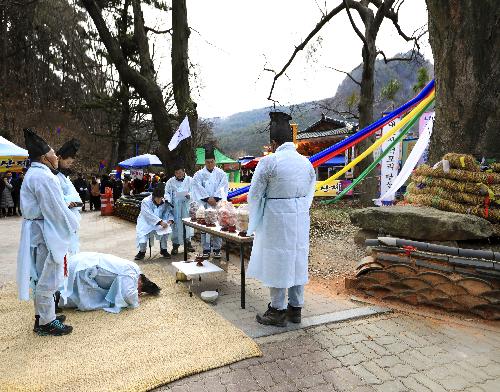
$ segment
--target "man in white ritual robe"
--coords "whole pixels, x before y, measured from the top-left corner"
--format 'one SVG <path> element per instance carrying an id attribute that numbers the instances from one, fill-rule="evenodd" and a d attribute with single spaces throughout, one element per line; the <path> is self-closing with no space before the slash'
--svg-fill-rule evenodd
<path id="1" fill-rule="evenodd" d="M 193 191 L 193 180 L 191 176 L 186 175 L 183 164 L 179 160 L 174 167 L 174 176 L 167 181 L 165 188 L 165 198 L 172 201 L 173 206 L 174 224 L 172 234 L 172 255 L 178 254 L 179 245 L 183 242 L 183 226 L 182 219 L 189 217 L 189 205 Z M 189 252 L 194 252 L 191 242 L 191 239 L 193 235 L 193 229 L 190 227 L 186 227 L 186 237 L 187 247 Z"/>
<path id="2" fill-rule="evenodd" d="M 68 177 L 71 172 L 71 168 L 76 158 L 76 154 L 81 144 L 76 139 L 72 139 L 62 145 L 57 152 L 58 160 L 58 169 L 57 178 L 59 179 L 65 200 L 71 210 L 80 224 L 81 220 L 81 216 L 80 213 L 82 202 L 81 198 L 79 194 L 71 181 Z M 75 254 L 79 252 L 80 243 L 78 230 L 74 235 L 71 236 L 70 254 Z"/>
<path id="3" fill-rule="evenodd" d="M 247 272 L 248 276 L 259 280 L 270 289 L 271 302 L 265 314 L 258 314 L 256 318 L 259 323 L 268 325 L 285 326 L 288 320 L 297 323 L 301 323 L 301 311 L 304 301 L 304 286 L 308 281 L 309 230 L 310 223 L 309 210 L 313 200 L 315 183 L 315 172 L 309 160 L 297 152 L 292 140 L 292 132 L 288 121 L 292 118 L 285 113 L 271 112 L 270 136 L 272 148 L 274 153 L 260 160 L 252 179 L 248 199 L 250 213 L 248 233 L 256 233 Z M 288 289 L 288 305 L 286 299 L 286 290 Z"/>
<path id="4" fill-rule="evenodd" d="M 139 304 L 139 296 L 142 292 L 154 295 L 158 295 L 161 289 L 144 275 L 137 264 L 113 255 L 91 252 L 81 252 L 68 258 L 68 266 L 69 274 L 67 288 L 61 292 L 62 302 L 61 307 L 66 308 L 76 308 L 82 311 L 101 309 L 113 313 L 119 313 L 122 308 L 137 308 Z"/>
<path id="5" fill-rule="evenodd" d="M 196 200 L 203 204 L 205 208 L 211 207 L 214 208 L 219 200 L 227 200 L 229 185 L 227 175 L 222 169 L 216 167 L 215 152 L 213 146 L 205 146 L 205 167 L 196 172 L 193 178 L 194 188 Z M 201 233 L 201 239 L 204 257 L 210 257 L 212 249 L 214 258 L 220 258 L 221 254 L 222 238 L 211 236 L 205 233 Z"/>
<path id="6" fill-rule="evenodd" d="M 167 258 L 171 257 L 167 249 L 168 236 L 171 232 L 174 221 L 174 217 L 172 213 L 172 206 L 169 199 L 165 200 L 165 188 L 163 183 L 159 183 L 151 195 L 146 197 L 141 203 L 141 210 L 137 220 L 136 231 L 136 241 L 139 251 L 134 260 L 140 260 L 144 259 L 148 242 L 152 246 L 154 242 L 154 238 L 160 239 L 160 252 L 163 257 Z"/>
<path id="7" fill-rule="evenodd" d="M 78 221 L 74 214 L 70 211 L 64 199 L 59 181 L 53 173 L 58 167 L 57 157 L 48 144 L 33 131 L 25 128 L 24 133 L 26 145 L 32 164 L 28 170 L 22 185 L 20 194 L 23 222 L 17 264 L 17 281 L 20 300 L 28 300 L 30 285 L 34 292 L 35 318 L 35 331 L 40 335 L 62 335 L 71 333 L 73 327 L 63 324 L 65 320 L 64 314 L 56 317 L 54 295 L 57 290 L 64 285 L 65 276 L 66 258 L 69 251 L 71 236 L 75 234 L 79 227 Z"/>

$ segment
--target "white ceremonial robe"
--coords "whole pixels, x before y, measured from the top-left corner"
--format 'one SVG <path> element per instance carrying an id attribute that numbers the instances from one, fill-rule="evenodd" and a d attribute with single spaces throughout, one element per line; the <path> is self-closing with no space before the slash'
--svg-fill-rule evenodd
<path id="1" fill-rule="evenodd" d="M 64 197 L 65 202 L 68 204 L 72 202 L 79 203 L 83 203 L 80 196 L 70 179 L 62 173 L 60 171 L 57 175 L 58 180 L 59 180 Z M 75 235 L 72 235 L 71 242 L 70 250 L 70 254 L 75 254 L 79 252 L 80 244 L 79 235 L 78 230 Z M 81 219 L 81 215 L 80 213 L 81 207 L 75 207 L 70 209 L 73 213 L 77 219 L 80 225 Z"/>
<path id="2" fill-rule="evenodd" d="M 250 212 L 248 232 L 255 234 L 247 275 L 261 281 L 266 287 L 281 288 L 288 288 L 299 285 L 305 285 L 308 281 L 309 233 L 310 221 L 309 210 L 313 199 L 315 187 L 315 172 L 309 160 L 297 152 L 293 143 L 285 143 L 277 149 L 275 154 L 270 155 L 260 160 L 252 179 L 248 199 Z"/>
<path id="3" fill-rule="evenodd" d="M 183 181 L 177 180 L 175 176 L 169 179 L 166 184 L 165 191 L 165 198 L 172 201 L 173 206 L 174 224 L 172 235 L 172 242 L 175 244 L 181 244 L 183 240 L 183 228 L 182 219 L 189 217 L 189 204 L 193 195 L 193 178 L 185 174 Z M 186 227 L 186 237 L 189 241 L 195 232 L 191 227 Z M 176 197 L 177 192 L 188 192 L 189 198 L 184 197 L 180 198 Z"/>
<path id="4" fill-rule="evenodd" d="M 161 219 L 165 222 L 175 219 L 172 213 L 172 206 L 166 201 L 158 207 L 154 202 L 152 194 L 142 200 L 141 205 L 141 210 L 137 220 L 136 229 L 136 244 L 139 249 L 139 243 L 147 243 L 151 233 L 153 234 L 151 238 L 153 242 L 155 238 L 159 238 L 155 231 L 163 229 L 157 224 Z"/>
<path id="5" fill-rule="evenodd" d="M 193 177 L 194 193 L 194 198 L 198 201 L 212 197 L 220 198 L 222 200 L 227 200 L 227 197 L 229 186 L 227 175 L 222 169 L 215 167 L 211 173 L 204 167 L 195 173 Z M 205 208 L 208 207 L 208 203 L 204 202 L 203 204 Z"/>
<path id="6" fill-rule="evenodd" d="M 48 167 L 35 161 L 28 170 L 21 187 L 20 198 L 22 207 L 23 221 L 17 263 L 17 280 L 19 299 L 24 300 L 29 300 L 29 288 L 34 289 L 35 309 L 36 314 L 40 315 L 40 324 L 45 324 L 52 321 L 55 317 L 53 295 L 64 283 L 64 258 L 69 253 L 71 235 L 75 234 L 79 227 L 78 221 L 65 202 L 59 182 L 57 178 Z"/>
<path id="7" fill-rule="evenodd" d="M 136 263 L 112 255 L 93 252 L 82 252 L 68 257 L 68 267 L 69 275 L 67 288 L 60 293 L 64 302 L 63 307 L 75 307 L 82 311 L 101 309 L 113 313 L 118 313 L 123 308 L 137 308 L 139 304 L 138 281 L 141 271 Z"/>

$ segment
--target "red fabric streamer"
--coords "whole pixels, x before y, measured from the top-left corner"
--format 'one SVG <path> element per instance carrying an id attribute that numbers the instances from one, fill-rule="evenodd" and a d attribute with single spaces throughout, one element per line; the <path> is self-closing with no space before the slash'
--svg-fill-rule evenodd
<path id="1" fill-rule="evenodd" d="M 406 256 L 411 256 L 411 253 L 417 250 L 417 248 L 413 246 L 403 246 L 403 248 L 405 251 Z"/>
<path id="2" fill-rule="evenodd" d="M 489 215 L 490 198 L 489 195 L 485 197 L 484 204 L 484 217 L 487 219 Z"/>
<path id="3" fill-rule="evenodd" d="M 64 259 L 64 277 L 68 277 L 68 270 L 67 261 L 67 257 L 65 254 Z"/>

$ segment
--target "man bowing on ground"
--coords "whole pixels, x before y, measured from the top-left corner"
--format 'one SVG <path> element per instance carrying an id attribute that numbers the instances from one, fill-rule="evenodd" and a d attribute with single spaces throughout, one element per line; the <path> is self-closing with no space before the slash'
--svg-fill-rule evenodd
<path id="1" fill-rule="evenodd" d="M 28 300 L 30 283 L 34 293 L 35 315 L 35 331 L 40 335 L 63 335 L 71 333 L 73 327 L 63 324 L 65 319 L 64 314 L 56 318 L 55 309 L 54 294 L 64 284 L 64 278 L 67 274 L 66 257 L 69 251 L 71 236 L 75 234 L 79 227 L 77 219 L 64 200 L 60 184 L 54 173 L 58 167 L 57 157 L 52 148 L 32 130 L 24 129 L 25 143 L 32 163 L 26 175 L 21 188 L 20 197 L 24 221 L 23 222 L 17 264 L 17 281 L 20 300 Z"/>
<path id="2" fill-rule="evenodd" d="M 280 112 L 270 112 L 270 140 L 273 153 L 260 160 L 252 179 L 248 199 L 250 211 L 249 232 L 255 234 L 248 270 L 248 276 L 259 280 L 270 289 L 271 302 L 266 312 L 255 317 L 260 324 L 286 326 L 287 320 L 297 323 L 301 323 L 301 311 L 304 301 L 304 286 L 308 280 L 309 229 L 310 223 L 309 210 L 314 196 L 315 172 L 309 160 L 297 152 L 293 143 L 292 131 L 289 124 L 290 116 Z M 286 290 L 288 289 L 288 307 L 286 299 Z"/>

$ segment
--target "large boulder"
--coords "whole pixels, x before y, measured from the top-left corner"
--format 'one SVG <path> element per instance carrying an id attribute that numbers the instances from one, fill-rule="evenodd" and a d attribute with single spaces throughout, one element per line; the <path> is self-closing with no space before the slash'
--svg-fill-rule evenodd
<path id="1" fill-rule="evenodd" d="M 371 207 L 352 211 L 350 215 L 351 222 L 365 230 L 373 231 L 382 234 L 418 240 L 441 241 L 485 239 L 494 235 L 493 225 L 485 219 L 475 216 L 443 211 L 428 207 L 404 206 L 395 206 L 391 207 Z"/>

